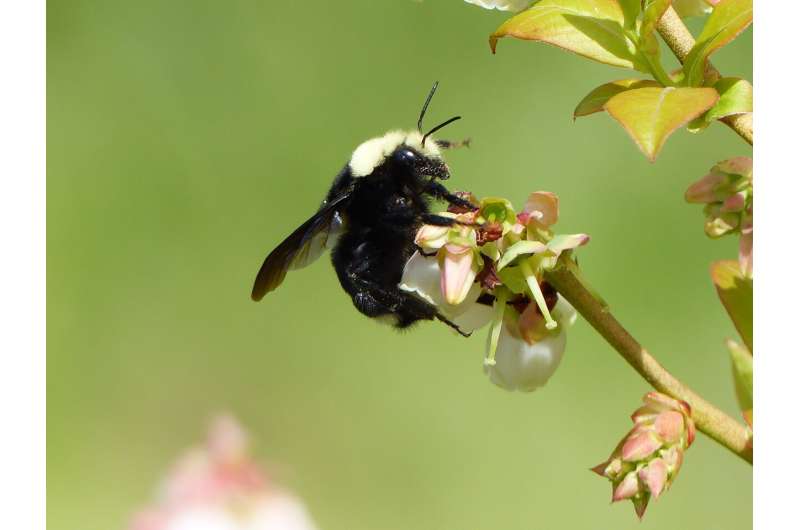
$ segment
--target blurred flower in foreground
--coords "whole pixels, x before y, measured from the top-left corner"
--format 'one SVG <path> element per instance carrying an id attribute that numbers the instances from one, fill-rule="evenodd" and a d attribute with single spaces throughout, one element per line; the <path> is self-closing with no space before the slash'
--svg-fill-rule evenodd
<path id="1" fill-rule="evenodd" d="M 464 0 L 468 3 L 473 4 L 488 9 L 495 9 L 503 11 L 508 11 L 517 12 L 527 8 L 534 2 L 531 0 Z"/>
<path id="2" fill-rule="evenodd" d="M 752 254 L 753 236 L 753 174 L 752 159 L 748 157 L 737 157 L 719 163 L 712 168 L 710 173 L 692 184 L 685 193 L 685 197 L 688 202 L 705 204 L 704 212 L 706 216 L 705 231 L 710 238 L 717 238 L 729 234 L 740 234 L 740 244 L 739 255 L 740 267 L 747 276 L 752 276 L 753 258 Z"/>
<path id="3" fill-rule="evenodd" d="M 295 497 L 271 484 L 249 455 L 247 436 L 233 417 L 223 415 L 213 422 L 205 446 L 189 450 L 177 463 L 162 484 L 156 502 L 134 518 L 129 530 L 317 530 L 304 505 Z"/>
<path id="4" fill-rule="evenodd" d="M 559 205 L 557 195 L 541 190 L 530 195 L 522 211 L 518 215 L 509 200 L 493 197 L 479 200 L 467 192 L 460 195 L 476 206 L 468 212 L 456 206 L 440 214 L 458 222 L 452 227 L 425 225 L 416 234 L 418 250 L 406 264 L 400 288 L 415 293 L 438 307 L 441 313 L 467 333 L 491 323 L 484 366 L 491 381 L 505 389 L 531 391 L 543 385 L 559 365 L 566 345 L 566 328 L 575 321 L 575 310 L 543 280 L 544 273 L 556 265 L 559 256 L 587 243 L 590 238 L 585 234 L 555 235 L 551 228 L 558 221 Z"/>
<path id="5" fill-rule="evenodd" d="M 691 417 L 691 409 L 687 403 L 656 392 L 650 392 L 643 397 L 645 405 L 636 410 L 632 416 L 635 425 L 614 450 L 608 460 L 591 469 L 596 473 L 609 479 L 612 483 L 612 502 L 630 499 L 639 518 L 643 517 L 650 498 L 657 498 L 671 486 L 679 471 L 685 450 L 692 444 L 695 436 L 695 427 Z"/>

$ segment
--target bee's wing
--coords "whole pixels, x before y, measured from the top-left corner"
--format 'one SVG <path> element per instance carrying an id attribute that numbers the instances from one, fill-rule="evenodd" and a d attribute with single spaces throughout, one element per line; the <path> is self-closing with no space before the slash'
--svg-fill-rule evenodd
<path id="1" fill-rule="evenodd" d="M 336 234 L 341 224 L 341 217 L 337 210 L 345 200 L 349 199 L 349 194 L 343 194 L 323 204 L 315 214 L 293 232 L 268 255 L 261 267 L 255 280 L 251 295 L 253 301 L 258 301 L 281 284 L 289 268 L 300 268 L 306 266 L 317 258 L 325 248 L 329 247 L 328 240 Z"/>

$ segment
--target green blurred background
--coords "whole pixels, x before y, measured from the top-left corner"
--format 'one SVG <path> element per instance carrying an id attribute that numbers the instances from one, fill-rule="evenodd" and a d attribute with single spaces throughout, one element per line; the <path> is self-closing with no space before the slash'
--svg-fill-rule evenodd
<path id="1" fill-rule="evenodd" d="M 202 437 L 210 415 L 229 409 L 253 432 L 258 456 L 280 481 L 304 498 L 322 530 L 606 528 L 751 528 L 751 468 L 701 435 L 690 451 L 675 487 L 638 524 L 629 503 L 609 507 L 610 486 L 587 470 L 604 459 L 630 425 L 628 417 L 648 387 L 582 320 L 571 330 L 565 362 L 547 386 L 532 394 L 509 393 L 492 386 L 481 371 L 485 330 L 467 342 L 440 325 L 422 324 L 412 333 L 395 333 L 355 312 L 325 259 L 289 276 L 282 288 L 257 305 L 249 300 L 250 284 L 266 252 L 316 208 L 333 177 L 359 142 L 393 127 L 412 127 L 432 80 L 442 81 L 427 123 L 460 113 L 465 119 L 448 129 L 448 136 L 473 138 L 473 148 L 451 153 L 452 188 L 512 198 L 520 205 L 531 190 L 556 191 L 563 207 L 559 230 L 590 232 L 593 242 L 579 253 L 585 274 L 639 339 L 673 371 L 716 404 L 738 417 L 723 338 L 734 335 L 707 277 L 710 261 L 735 256 L 735 240 L 708 241 L 703 234 L 701 209 L 683 203 L 683 190 L 718 160 L 752 152 L 733 132 L 718 124 L 696 137 L 682 130 L 671 138 L 656 164 L 649 164 L 610 117 L 597 115 L 572 123 L 572 107 L 595 85 L 630 74 L 535 43 L 505 40 L 492 57 L 486 37 L 505 17 L 455 0 L 265 2 L 254 0 L 49 1 L 48 6 L 48 519 L 51 530 L 104 530 L 124 527 L 132 513 L 152 497 L 156 483 L 179 452 Z M 726 74 L 752 78 L 752 34 L 750 30 L 715 56 L 715 64 Z"/>

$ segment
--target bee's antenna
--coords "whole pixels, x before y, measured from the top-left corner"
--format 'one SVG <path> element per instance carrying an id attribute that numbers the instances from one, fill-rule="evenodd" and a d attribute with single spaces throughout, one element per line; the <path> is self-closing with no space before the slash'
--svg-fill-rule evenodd
<path id="1" fill-rule="evenodd" d="M 420 114 L 417 125 L 419 132 L 421 132 L 422 128 L 422 122 L 426 112 L 429 104 L 434 94 L 437 89 L 439 82 L 435 81 L 425 101 Z"/>
<path id="2" fill-rule="evenodd" d="M 424 147 L 427 137 L 439 130 L 443 128 L 451 123 L 461 119 L 461 116 L 455 116 L 436 126 L 429 131 L 423 136 L 421 144 Z"/>

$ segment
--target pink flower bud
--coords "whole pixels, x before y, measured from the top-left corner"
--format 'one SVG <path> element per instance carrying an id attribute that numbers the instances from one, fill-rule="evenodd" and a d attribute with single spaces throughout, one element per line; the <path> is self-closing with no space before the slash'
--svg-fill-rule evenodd
<path id="1" fill-rule="evenodd" d="M 651 455 L 661 446 L 661 442 L 650 432 L 642 432 L 627 439 L 622 449 L 622 456 L 623 460 L 631 462 L 641 460 Z"/>
<path id="2" fill-rule="evenodd" d="M 637 474 L 635 471 L 628 472 L 613 491 L 612 498 L 612 502 L 629 499 L 638 493 L 640 488 L 639 481 Z"/>
<path id="3" fill-rule="evenodd" d="M 708 203 L 717 202 L 723 200 L 726 195 L 719 190 L 728 183 L 728 178 L 724 173 L 712 172 L 690 185 L 685 194 L 685 201 L 692 203 Z"/>
<path id="4" fill-rule="evenodd" d="M 685 429 L 684 428 L 683 414 L 676 411 L 664 411 L 657 415 L 654 424 L 655 430 L 658 435 L 665 443 L 672 444 L 678 442 Z"/>
<path id="5" fill-rule="evenodd" d="M 647 488 L 655 499 L 661 494 L 665 487 L 668 476 L 667 466 L 663 459 L 657 457 L 639 471 L 639 478 L 647 487 Z"/>
<path id="6" fill-rule="evenodd" d="M 634 426 L 618 445 L 606 462 L 597 466 L 592 470 L 612 481 L 612 500 L 631 499 L 638 516 L 642 518 L 650 498 L 656 499 L 672 484 L 683 461 L 683 453 L 691 444 L 696 434 L 689 404 L 657 392 L 651 392 L 643 397 L 644 406 L 636 410 L 632 416 Z"/>

